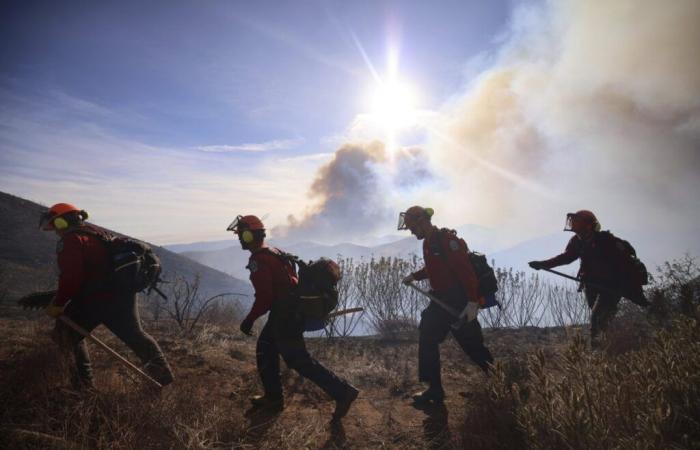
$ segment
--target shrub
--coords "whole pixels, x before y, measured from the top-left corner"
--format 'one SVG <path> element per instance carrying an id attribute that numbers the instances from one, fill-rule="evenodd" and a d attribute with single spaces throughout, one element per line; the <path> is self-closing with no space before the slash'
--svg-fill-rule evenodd
<path id="1" fill-rule="evenodd" d="M 410 259 L 388 258 L 372 259 L 368 261 L 362 261 L 356 264 L 353 269 L 353 274 L 359 299 L 365 310 L 365 314 L 369 323 L 376 331 L 387 330 L 387 325 L 393 330 L 393 324 L 400 323 L 407 328 L 417 329 L 419 312 L 427 305 L 428 300 L 417 292 L 401 283 L 404 277 L 420 268 L 418 258 L 414 256 Z"/>
<path id="2" fill-rule="evenodd" d="M 667 448 L 694 447 L 700 445 L 700 372 L 700 327 L 697 321 L 679 317 L 669 329 L 660 331 L 646 347 L 619 355 L 588 351 L 584 340 L 577 337 L 559 359 L 546 358 L 543 351 L 531 356 L 527 364 L 528 377 L 509 384 L 502 369 L 497 369 L 481 395 L 479 407 L 469 412 L 463 430 L 464 440 L 480 438 L 483 448 L 529 448 L 540 449 L 563 448 Z M 493 435 L 483 435 L 483 428 L 487 423 L 492 429 L 498 430 L 496 442 Z"/>

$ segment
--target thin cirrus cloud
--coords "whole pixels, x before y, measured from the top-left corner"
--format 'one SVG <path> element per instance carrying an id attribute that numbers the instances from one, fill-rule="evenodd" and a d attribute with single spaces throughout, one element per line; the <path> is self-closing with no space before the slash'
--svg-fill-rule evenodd
<path id="1" fill-rule="evenodd" d="M 235 145 L 207 145 L 195 147 L 200 151 L 208 153 L 225 153 L 248 152 L 265 152 L 279 150 L 287 150 L 299 147 L 300 145 L 304 143 L 304 139 L 300 138 L 296 138 L 292 139 L 281 139 L 268 141 L 260 143 L 247 143 Z"/>

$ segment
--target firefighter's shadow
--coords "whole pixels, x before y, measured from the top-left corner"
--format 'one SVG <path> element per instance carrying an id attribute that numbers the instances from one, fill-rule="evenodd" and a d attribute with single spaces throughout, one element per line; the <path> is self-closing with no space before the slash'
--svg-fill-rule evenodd
<path id="1" fill-rule="evenodd" d="M 246 440 L 258 443 L 266 433 L 274 424 L 277 420 L 282 412 L 282 408 L 262 408 L 254 406 L 245 411 L 244 415 L 248 420 L 248 424 L 245 432 Z"/>
<path id="2" fill-rule="evenodd" d="M 433 404 L 424 406 L 420 408 L 426 415 L 423 424 L 424 437 L 430 448 L 442 448 L 450 442 L 450 432 L 448 424 L 448 411 L 444 403 L 437 405 Z"/>

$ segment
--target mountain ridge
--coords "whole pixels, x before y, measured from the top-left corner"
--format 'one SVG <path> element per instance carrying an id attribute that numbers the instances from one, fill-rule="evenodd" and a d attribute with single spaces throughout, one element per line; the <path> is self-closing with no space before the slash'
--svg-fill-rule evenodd
<path id="1" fill-rule="evenodd" d="M 57 275 L 55 249 L 58 239 L 55 233 L 43 232 L 37 229 L 39 215 L 46 210 L 46 206 L 0 191 L 0 225 L 5 232 L 0 236 L 0 278 L 5 294 L 6 300 L 10 301 L 33 291 L 50 289 L 55 286 Z M 225 292 L 236 292 L 248 295 L 253 292 L 250 284 L 204 264 L 182 256 L 162 247 L 148 243 L 159 257 L 164 270 L 163 277 L 168 281 L 175 274 L 192 280 L 199 273 L 200 279 L 200 292 L 204 295 L 214 295 Z M 120 233 L 105 229 L 112 233 Z"/>

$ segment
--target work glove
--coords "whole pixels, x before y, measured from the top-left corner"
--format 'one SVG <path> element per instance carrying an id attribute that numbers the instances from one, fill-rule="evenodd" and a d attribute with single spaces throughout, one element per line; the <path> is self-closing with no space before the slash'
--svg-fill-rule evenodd
<path id="1" fill-rule="evenodd" d="M 528 264 L 532 269 L 539 270 L 543 268 L 545 268 L 544 263 L 541 261 L 530 261 Z"/>
<path id="2" fill-rule="evenodd" d="M 479 304 L 476 302 L 468 302 L 466 308 L 467 308 L 466 321 L 467 322 L 471 322 L 471 321 L 476 319 L 478 315 L 479 309 Z"/>
<path id="3" fill-rule="evenodd" d="M 65 305 L 57 305 L 53 303 L 53 300 L 46 308 L 45 310 L 47 315 L 48 315 L 53 318 L 57 318 L 64 313 L 65 307 Z"/>
<path id="4" fill-rule="evenodd" d="M 410 274 L 402 280 L 402 282 L 404 285 L 408 285 L 412 283 L 415 279 L 412 274 Z"/>
<path id="5" fill-rule="evenodd" d="M 240 327 L 240 331 L 244 334 L 249 336 L 253 335 L 252 334 L 251 330 L 253 326 L 253 321 L 246 319 L 241 322 Z"/>

